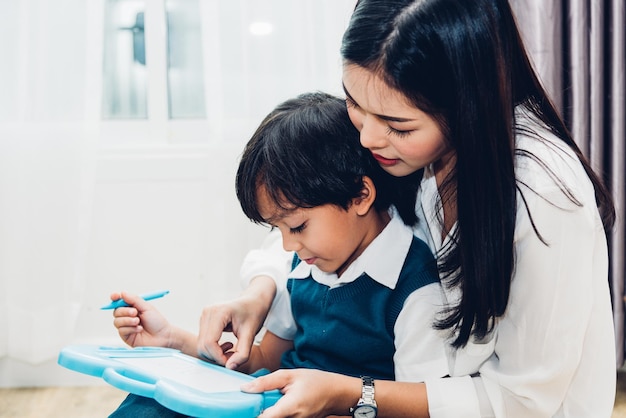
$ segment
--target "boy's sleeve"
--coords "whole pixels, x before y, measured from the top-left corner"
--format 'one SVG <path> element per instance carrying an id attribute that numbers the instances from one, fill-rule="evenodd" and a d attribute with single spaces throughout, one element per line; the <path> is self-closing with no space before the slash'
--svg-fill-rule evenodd
<path id="1" fill-rule="evenodd" d="M 292 313 L 289 292 L 284 285 L 282 288 L 278 290 L 264 325 L 266 329 L 284 340 L 293 340 L 296 332 L 296 325 Z"/>

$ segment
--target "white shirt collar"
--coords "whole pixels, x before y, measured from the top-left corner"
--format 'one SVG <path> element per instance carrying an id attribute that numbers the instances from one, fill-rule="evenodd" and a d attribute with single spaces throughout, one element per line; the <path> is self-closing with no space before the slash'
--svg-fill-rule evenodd
<path id="1" fill-rule="evenodd" d="M 423 176 L 418 194 L 419 204 L 421 203 L 421 207 L 430 236 L 425 240 L 429 245 L 434 254 L 447 244 L 453 235 L 457 227 L 457 222 L 454 223 L 451 229 L 442 241 L 442 227 L 441 220 L 444 216 L 439 195 L 435 174 L 432 165 L 425 167 Z"/>
<path id="2" fill-rule="evenodd" d="M 383 230 L 370 244 L 357 259 L 353 261 L 340 278 L 334 273 L 325 273 L 315 266 L 302 262 L 287 276 L 296 279 L 303 279 L 311 275 L 315 281 L 330 287 L 334 287 L 354 281 L 364 273 L 368 274 L 372 279 L 389 288 L 394 289 L 413 238 L 413 232 L 411 228 L 405 225 L 395 210 L 390 209 L 391 220 Z"/>

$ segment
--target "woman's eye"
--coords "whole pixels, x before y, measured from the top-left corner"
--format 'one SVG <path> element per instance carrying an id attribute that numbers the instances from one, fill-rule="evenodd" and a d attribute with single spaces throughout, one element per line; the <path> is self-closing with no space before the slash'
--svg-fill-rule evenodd
<path id="1" fill-rule="evenodd" d="M 394 135 L 400 137 L 404 137 L 409 135 L 412 131 L 410 130 L 402 130 L 394 129 L 393 127 L 389 126 L 388 125 L 387 133 L 390 135 Z"/>
<path id="2" fill-rule="evenodd" d="M 290 233 L 295 234 L 301 233 L 305 228 L 306 227 L 306 223 L 304 223 L 296 227 L 290 228 Z"/>
<path id="3" fill-rule="evenodd" d="M 346 100 L 346 106 L 349 108 L 357 108 L 358 106 L 356 102 L 351 98 L 350 97 L 346 97 L 345 102 Z"/>

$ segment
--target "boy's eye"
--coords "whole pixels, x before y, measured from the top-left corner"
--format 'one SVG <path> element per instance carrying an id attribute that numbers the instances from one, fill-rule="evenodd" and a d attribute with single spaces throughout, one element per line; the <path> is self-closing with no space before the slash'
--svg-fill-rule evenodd
<path id="1" fill-rule="evenodd" d="M 306 222 L 296 227 L 290 228 L 290 233 L 295 234 L 301 233 L 305 228 L 306 226 Z"/>

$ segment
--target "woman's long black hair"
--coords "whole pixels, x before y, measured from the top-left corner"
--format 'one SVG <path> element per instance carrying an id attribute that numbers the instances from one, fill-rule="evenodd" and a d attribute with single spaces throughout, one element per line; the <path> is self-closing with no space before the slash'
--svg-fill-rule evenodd
<path id="1" fill-rule="evenodd" d="M 606 227 L 612 225 L 615 214 L 610 195 L 579 150 L 537 78 L 521 40 L 510 6 L 506 0 L 359 0 L 343 39 L 342 54 L 346 64 L 355 64 L 378 74 L 393 88 L 403 93 L 419 108 L 438 120 L 449 143 L 456 152 L 456 166 L 440 188 L 440 199 L 457 205 L 457 228 L 450 247 L 444 248 L 439 257 L 440 272 L 450 286 L 458 286 L 463 293 L 459 304 L 452 307 L 436 326 L 456 331 L 455 347 L 464 346 L 472 335 L 480 339 L 492 330 L 497 317 L 503 315 L 507 306 L 514 266 L 513 240 L 516 217 L 516 193 L 518 189 L 514 169 L 515 149 L 515 133 L 526 127 L 516 126 L 515 108 L 522 104 L 575 151 L 595 186 L 597 204 Z M 580 203 L 559 183 L 563 191 L 576 204 Z"/>

